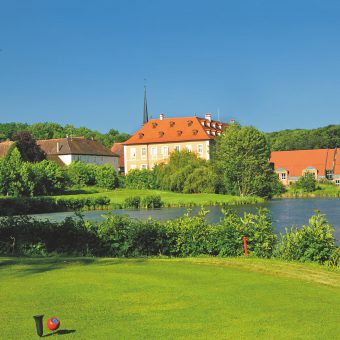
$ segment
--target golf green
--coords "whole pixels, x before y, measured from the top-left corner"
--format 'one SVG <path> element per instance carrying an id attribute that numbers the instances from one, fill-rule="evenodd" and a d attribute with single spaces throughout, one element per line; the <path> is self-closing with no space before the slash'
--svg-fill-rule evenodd
<path id="1" fill-rule="evenodd" d="M 340 272 L 331 272 L 316 265 L 292 264 L 273 260 L 200 258 L 192 259 L 142 259 L 42 258 L 0 258 L 0 339 L 37 339 L 33 315 L 44 314 L 44 334 L 49 334 L 46 325 L 47 317 L 54 316 L 60 318 L 62 339 L 255 339 L 338 339 L 340 332 Z"/>

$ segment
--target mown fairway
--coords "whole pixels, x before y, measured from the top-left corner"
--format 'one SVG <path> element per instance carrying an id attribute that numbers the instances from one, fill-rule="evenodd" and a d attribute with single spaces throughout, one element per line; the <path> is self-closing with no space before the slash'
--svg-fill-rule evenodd
<path id="1" fill-rule="evenodd" d="M 66 339 L 260 339 L 338 339 L 340 332 L 340 274 L 326 271 L 317 266 L 284 263 L 279 261 L 248 259 L 211 259 L 207 258 L 187 259 L 116 259 L 64 258 L 31 259 L 1 258 L 0 263 L 0 339 L 37 339 L 32 315 L 45 314 L 45 322 L 50 315 L 61 318 L 61 330 L 76 331 L 62 336 Z"/>

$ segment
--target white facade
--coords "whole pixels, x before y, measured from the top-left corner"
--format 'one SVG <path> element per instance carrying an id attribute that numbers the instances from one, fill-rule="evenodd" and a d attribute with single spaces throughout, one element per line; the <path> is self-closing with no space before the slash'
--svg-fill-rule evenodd
<path id="1" fill-rule="evenodd" d="M 92 164 L 99 165 L 108 164 L 112 165 L 117 172 L 118 172 L 118 157 L 116 156 L 111 157 L 109 156 L 86 155 L 78 155 L 71 154 L 67 155 L 58 155 L 59 159 L 66 165 L 70 165 L 73 162 L 79 161 L 86 164 Z"/>

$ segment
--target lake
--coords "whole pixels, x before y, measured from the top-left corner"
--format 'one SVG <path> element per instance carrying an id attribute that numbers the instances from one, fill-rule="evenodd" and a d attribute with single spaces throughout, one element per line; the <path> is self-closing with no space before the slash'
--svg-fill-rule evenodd
<path id="1" fill-rule="evenodd" d="M 335 229 L 334 234 L 337 240 L 337 244 L 340 244 L 340 198 L 308 198 L 304 199 L 282 199 L 272 200 L 261 204 L 240 206 L 232 206 L 240 214 L 247 212 L 255 212 L 258 207 L 264 207 L 270 210 L 273 220 L 273 224 L 277 232 L 284 232 L 285 228 L 293 225 L 298 226 L 308 223 L 309 217 L 313 214 L 316 208 L 322 212 Z M 149 217 L 160 220 L 166 220 L 182 216 L 187 212 L 187 208 L 160 208 L 162 209 L 142 210 L 113 210 L 109 212 L 119 215 L 126 214 L 133 218 L 146 219 Z M 217 206 L 205 207 L 205 209 L 211 212 L 206 216 L 209 222 L 214 223 L 218 222 L 222 216 L 221 207 Z M 74 214 L 66 211 L 59 213 L 55 213 L 32 215 L 32 216 L 44 219 L 47 218 L 51 220 L 60 221 L 69 216 Z M 90 220 L 99 220 L 103 219 L 103 215 L 109 211 L 90 211 L 84 213 L 84 218 Z M 196 215 L 201 207 L 193 207 L 191 214 Z"/>

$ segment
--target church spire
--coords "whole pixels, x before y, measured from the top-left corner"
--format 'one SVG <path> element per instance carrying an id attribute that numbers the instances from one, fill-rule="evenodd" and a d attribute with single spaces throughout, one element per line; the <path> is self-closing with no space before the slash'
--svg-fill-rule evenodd
<path id="1" fill-rule="evenodd" d="M 148 116 L 147 103 L 146 90 L 146 86 L 144 86 L 144 105 L 143 120 L 143 124 L 146 124 L 148 121 Z"/>

